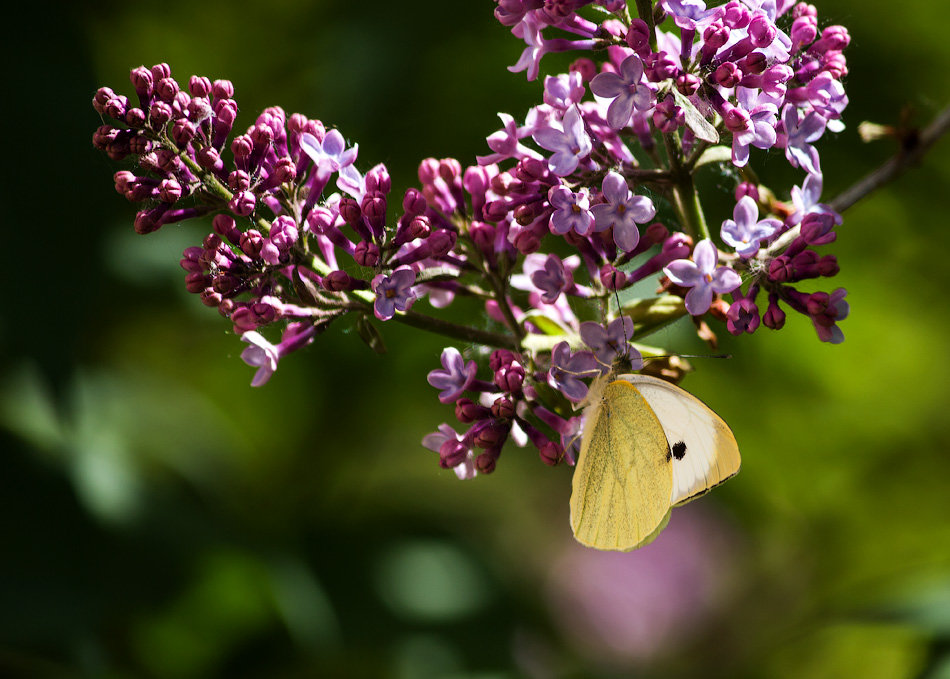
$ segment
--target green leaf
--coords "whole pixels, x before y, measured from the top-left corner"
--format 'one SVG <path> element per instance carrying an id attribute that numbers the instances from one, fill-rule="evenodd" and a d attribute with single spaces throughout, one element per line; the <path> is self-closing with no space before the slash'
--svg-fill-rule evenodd
<path id="1" fill-rule="evenodd" d="M 665 295 L 655 298 L 635 299 L 621 307 L 621 312 L 631 318 L 634 322 L 634 338 L 638 339 L 644 337 L 677 320 L 687 314 L 683 298 L 671 295 Z"/>
<path id="2" fill-rule="evenodd" d="M 570 331 L 555 321 L 538 310 L 533 310 L 526 313 L 524 319 L 523 324 L 530 322 L 539 329 L 546 335 L 550 336 L 557 335 L 563 335 Z"/>
<path id="3" fill-rule="evenodd" d="M 704 165 L 727 163 L 731 162 L 731 148 L 721 145 L 716 145 L 707 148 L 700 156 L 693 168 L 698 168 Z"/>
<path id="4" fill-rule="evenodd" d="M 686 124 L 693 132 L 697 138 L 712 144 L 717 144 L 720 140 L 719 135 L 715 128 L 696 107 L 690 100 L 675 89 L 671 87 L 670 91 L 673 95 L 677 105 L 684 110 Z"/>

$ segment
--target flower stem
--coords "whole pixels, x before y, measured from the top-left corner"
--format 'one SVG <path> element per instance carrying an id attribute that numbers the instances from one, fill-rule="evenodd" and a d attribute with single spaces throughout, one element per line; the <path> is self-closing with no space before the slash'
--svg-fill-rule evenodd
<path id="1" fill-rule="evenodd" d="M 663 136 L 673 180 L 672 189 L 673 205 L 681 222 L 684 231 L 696 240 L 709 239 L 710 235 L 690 169 L 682 163 L 679 150 L 680 145 L 677 136 L 667 134 Z"/>
<path id="2" fill-rule="evenodd" d="M 410 309 L 404 313 L 395 315 L 391 320 L 413 327 L 451 338 L 493 347 L 519 350 L 519 341 L 513 336 L 491 332 L 467 326 L 460 325 L 444 320 L 416 312 Z M 372 315 L 372 306 L 355 305 L 350 308 L 359 308 Z"/>

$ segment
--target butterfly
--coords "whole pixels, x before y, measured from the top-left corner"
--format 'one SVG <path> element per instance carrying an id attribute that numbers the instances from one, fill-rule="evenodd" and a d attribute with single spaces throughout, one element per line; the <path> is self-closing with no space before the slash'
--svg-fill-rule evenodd
<path id="1" fill-rule="evenodd" d="M 734 435 L 726 423 L 698 398 L 667 381 L 641 374 L 611 374 L 595 379 L 588 395 L 580 453 L 573 476 L 570 505 L 572 529 L 576 540 L 596 549 L 630 551 L 651 542 L 668 523 L 671 509 L 702 495 L 739 472 L 740 456 Z"/>

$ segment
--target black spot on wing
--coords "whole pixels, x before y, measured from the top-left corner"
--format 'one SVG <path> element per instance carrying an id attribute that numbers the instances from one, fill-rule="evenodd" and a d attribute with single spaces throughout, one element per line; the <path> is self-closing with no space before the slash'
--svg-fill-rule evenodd
<path id="1" fill-rule="evenodd" d="M 687 447 L 684 441 L 679 441 L 673 445 L 671 449 L 673 457 L 678 460 L 681 460 L 685 456 Z"/>

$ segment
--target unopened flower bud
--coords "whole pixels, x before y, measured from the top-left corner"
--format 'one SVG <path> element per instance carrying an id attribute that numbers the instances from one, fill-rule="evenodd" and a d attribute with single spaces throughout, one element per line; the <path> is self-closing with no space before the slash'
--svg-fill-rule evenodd
<path id="1" fill-rule="evenodd" d="M 369 267 L 375 267 L 379 260 L 380 253 L 379 248 L 375 243 L 368 241 L 361 241 L 356 244 L 354 255 L 354 259 L 360 266 Z"/>
<path id="2" fill-rule="evenodd" d="M 209 78 L 202 76 L 192 75 L 189 80 L 189 90 L 193 97 L 207 97 L 211 92 L 212 86 Z"/>
<path id="3" fill-rule="evenodd" d="M 387 207 L 387 203 L 384 195 L 379 192 L 372 194 L 367 193 L 362 202 L 361 207 L 363 214 L 369 222 L 371 227 L 378 233 L 382 230 L 385 224 Z"/>
<path id="4" fill-rule="evenodd" d="M 458 420 L 463 423 L 470 423 L 486 419 L 491 416 L 491 411 L 487 407 L 474 403 L 470 398 L 461 398 L 456 401 L 455 413 Z"/>
<path id="5" fill-rule="evenodd" d="M 785 324 L 786 314 L 778 305 L 778 296 L 774 293 L 770 293 L 768 307 L 762 319 L 763 324 L 770 329 L 777 330 L 782 328 Z"/>
<path id="6" fill-rule="evenodd" d="M 230 80 L 218 79 L 220 80 L 215 80 L 212 86 L 212 96 L 217 99 L 229 99 L 233 97 L 234 93 L 234 87 Z"/>
<path id="7" fill-rule="evenodd" d="M 140 108 L 136 107 L 128 110 L 125 116 L 125 120 L 129 127 L 136 129 L 144 127 L 147 117 L 145 112 Z"/>
<path id="8" fill-rule="evenodd" d="M 491 406 L 490 412 L 494 418 L 508 420 L 515 416 L 515 407 L 512 401 L 506 397 L 498 397 Z"/>
<path id="9" fill-rule="evenodd" d="M 725 62 L 718 67 L 712 76 L 714 81 L 718 84 L 724 87 L 729 88 L 735 87 L 741 81 L 742 73 L 736 64 L 732 62 Z"/>
<path id="10" fill-rule="evenodd" d="M 233 191 L 242 191 L 247 190 L 250 186 L 250 175 L 246 172 L 242 170 L 235 170 L 230 173 L 227 180 L 229 188 Z"/>
<path id="11" fill-rule="evenodd" d="M 150 211 L 144 210 L 137 213 L 134 222 L 134 229 L 137 233 L 142 235 L 153 232 L 159 229 L 161 225 L 153 216 Z"/>
<path id="12" fill-rule="evenodd" d="M 479 472 L 483 474 L 488 474 L 493 472 L 496 466 L 497 460 L 500 453 L 500 449 L 497 450 L 493 449 L 480 454 L 475 459 L 475 465 Z"/>
<path id="13" fill-rule="evenodd" d="M 772 260 L 769 264 L 769 277 L 772 281 L 781 282 L 789 281 L 792 277 L 793 273 L 790 264 L 790 258 L 785 255 L 779 255 Z"/>
<path id="14" fill-rule="evenodd" d="M 646 22 L 639 18 L 637 18 L 632 21 L 625 37 L 626 44 L 640 56 L 643 57 L 651 51 L 650 42 L 652 32 Z"/>
<path id="15" fill-rule="evenodd" d="M 431 249 L 431 256 L 436 257 L 440 257 L 446 255 L 455 245 L 458 236 L 455 232 L 445 229 L 440 229 L 431 233 L 426 242 L 428 243 Z"/>
<path id="16" fill-rule="evenodd" d="M 148 117 L 150 125 L 156 130 L 171 120 L 173 113 L 171 106 L 163 101 L 155 101 L 150 105 L 149 110 Z"/>
<path id="17" fill-rule="evenodd" d="M 169 76 L 158 81 L 155 87 L 155 92 L 161 99 L 167 103 L 171 103 L 176 97 L 180 90 L 178 83 L 172 78 Z"/>
<path id="18" fill-rule="evenodd" d="M 412 218 L 409 224 L 408 233 L 410 239 L 423 238 L 427 238 L 431 232 L 429 219 L 423 215 L 419 215 Z"/>
<path id="19" fill-rule="evenodd" d="M 547 466 L 555 466 L 560 463 L 564 456 L 564 451 L 561 445 L 552 441 L 548 441 L 539 448 L 539 457 Z"/>
<path id="20" fill-rule="evenodd" d="M 468 456 L 469 450 L 463 443 L 457 440 L 449 439 L 442 444 L 439 451 L 440 461 L 440 466 L 447 469 L 453 468 L 464 462 Z"/>
<path id="21" fill-rule="evenodd" d="M 255 229 L 249 229 L 242 234 L 240 240 L 240 245 L 241 251 L 249 257 L 254 258 L 259 258 L 264 243 L 264 239 L 261 233 Z"/>
<path id="22" fill-rule="evenodd" d="M 582 81 L 586 83 L 596 76 L 598 72 L 596 65 L 591 59 L 582 57 L 575 60 L 569 67 L 569 72 L 576 72 L 580 73 Z"/>
<path id="23" fill-rule="evenodd" d="M 223 168 L 223 162 L 217 150 L 212 147 L 202 147 L 196 155 L 196 160 L 200 166 L 208 170 L 217 171 Z"/>
<path id="24" fill-rule="evenodd" d="M 494 382 L 500 391 L 515 394 L 520 393 L 525 376 L 525 369 L 518 363 L 511 363 L 510 365 L 501 368 L 494 373 Z"/>
<path id="25" fill-rule="evenodd" d="M 171 136 L 175 143 L 180 148 L 184 148 L 189 144 L 196 134 L 196 129 L 194 123 L 183 118 L 175 121 L 172 127 L 172 132 Z"/>
<path id="26" fill-rule="evenodd" d="M 530 230 L 525 229 L 515 236 L 513 244 L 520 253 L 526 255 L 536 252 L 540 247 L 540 238 Z"/>
<path id="27" fill-rule="evenodd" d="M 164 202 L 169 203 L 177 202 L 181 198 L 183 190 L 181 185 L 176 179 L 164 179 L 159 186 L 159 199 Z"/>
<path id="28" fill-rule="evenodd" d="M 410 216 L 424 215 L 423 214 L 427 208 L 427 203 L 421 191 L 415 188 L 408 188 L 403 199 L 403 209 L 406 214 Z"/>
<path id="29" fill-rule="evenodd" d="M 236 193 L 228 204 L 229 209 L 235 214 L 239 216 L 245 217 L 252 214 L 256 205 L 256 197 L 253 192 L 247 190 Z"/>

